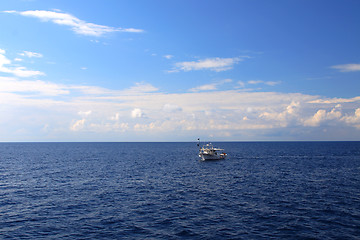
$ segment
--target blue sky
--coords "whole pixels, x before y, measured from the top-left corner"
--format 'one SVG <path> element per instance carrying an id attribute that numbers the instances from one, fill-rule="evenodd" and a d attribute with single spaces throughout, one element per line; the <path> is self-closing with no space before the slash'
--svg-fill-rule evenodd
<path id="1" fill-rule="evenodd" d="M 193 141 L 199 137 L 209 140 L 266 140 L 360 140 L 360 2 L 356 0 L 336 1 L 291 0 L 277 1 L 262 0 L 206 1 L 181 0 L 128 1 L 106 0 L 79 1 L 3 0 L 0 6 L 1 37 L 0 46 L 0 141 Z"/>

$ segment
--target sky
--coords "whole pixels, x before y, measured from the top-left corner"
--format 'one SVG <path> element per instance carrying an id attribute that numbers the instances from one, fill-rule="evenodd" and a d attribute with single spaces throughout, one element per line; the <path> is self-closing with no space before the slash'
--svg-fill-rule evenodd
<path id="1" fill-rule="evenodd" d="M 6 142 L 149 141 L 195 141 L 199 138 L 210 141 L 335 141 L 360 140 L 360 2 L 356 0 L 177 0 L 93 0 L 89 1 L 57 0 L 2 0 L 0 6 L 0 141 Z"/>

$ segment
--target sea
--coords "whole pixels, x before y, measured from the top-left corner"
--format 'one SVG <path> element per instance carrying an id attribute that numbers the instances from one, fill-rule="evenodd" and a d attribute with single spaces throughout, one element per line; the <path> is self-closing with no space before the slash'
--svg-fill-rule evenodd
<path id="1" fill-rule="evenodd" d="M 0 143 L 0 239 L 322 239 L 360 239 L 360 142 L 217 142 L 212 144 L 225 149 L 228 156 L 226 160 L 210 161 L 199 161 L 197 143 L 165 143 Z"/>

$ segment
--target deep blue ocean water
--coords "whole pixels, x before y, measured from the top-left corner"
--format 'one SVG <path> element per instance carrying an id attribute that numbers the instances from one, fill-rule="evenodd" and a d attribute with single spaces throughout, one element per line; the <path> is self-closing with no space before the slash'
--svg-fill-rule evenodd
<path id="1" fill-rule="evenodd" d="M 360 142 L 222 142 L 213 145 L 224 148 L 228 154 L 228 159 L 208 162 L 199 161 L 196 143 L 0 143 L 0 239 L 360 239 Z"/>

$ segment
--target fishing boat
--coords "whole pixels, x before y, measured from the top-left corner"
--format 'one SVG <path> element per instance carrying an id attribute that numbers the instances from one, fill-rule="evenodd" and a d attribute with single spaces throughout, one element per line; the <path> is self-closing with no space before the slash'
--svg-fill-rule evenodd
<path id="1" fill-rule="evenodd" d="M 204 145 L 199 149 L 199 156 L 203 161 L 210 160 L 218 160 L 225 159 L 227 155 L 224 151 L 224 149 L 214 147 L 212 144 L 213 143 L 208 143 Z M 198 146 L 200 146 L 200 139 L 198 139 Z"/>

